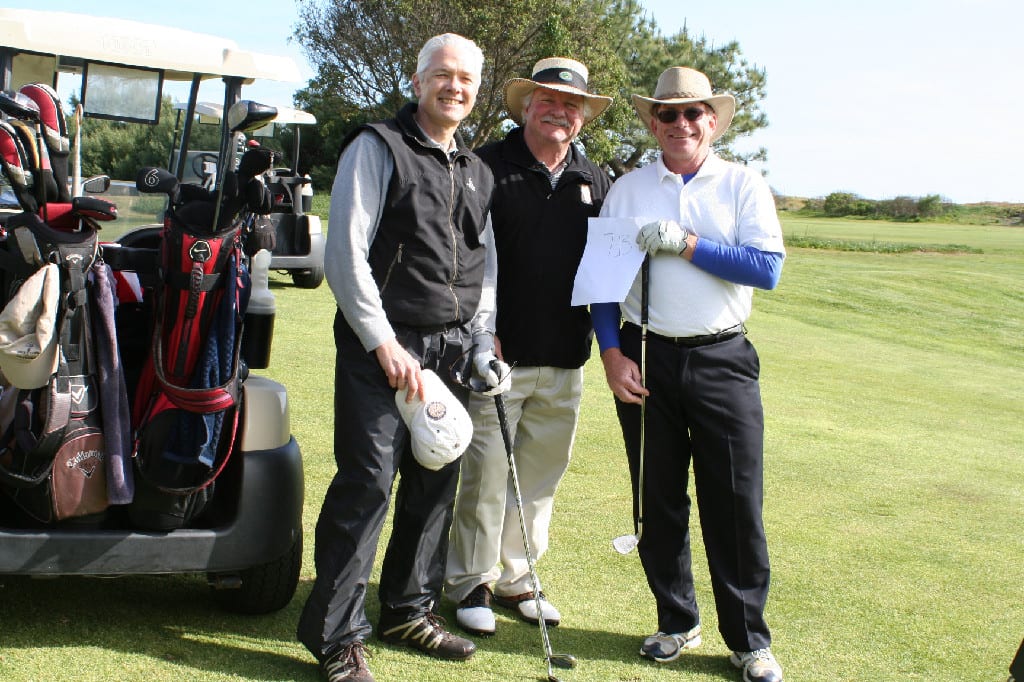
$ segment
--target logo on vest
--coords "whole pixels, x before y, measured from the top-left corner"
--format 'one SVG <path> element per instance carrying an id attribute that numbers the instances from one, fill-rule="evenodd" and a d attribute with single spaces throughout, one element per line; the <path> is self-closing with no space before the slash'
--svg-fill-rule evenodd
<path id="1" fill-rule="evenodd" d="M 467 189 L 474 192 L 476 191 L 476 188 L 472 178 L 468 178 L 466 184 Z"/>

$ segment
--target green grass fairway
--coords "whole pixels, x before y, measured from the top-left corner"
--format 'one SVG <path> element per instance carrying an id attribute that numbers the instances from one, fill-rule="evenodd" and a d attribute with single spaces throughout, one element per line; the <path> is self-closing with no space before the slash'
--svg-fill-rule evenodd
<path id="1" fill-rule="evenodd" d="M 774 574 L 767 614 L 774 636 L 773 648 L 790 681 L 1003 681 L 1024 631 L 1024 228 L 792 219 L 783 213 L 786 236 L 923 245 L 931 250 L 892 254 L 858 250 L 791 249 L 778 290 L 757 293 L 748 331 L 761 356 L 767 429 L 765 514 Z M 293 430 L 302 448 L 306 467 L 305 564 L 297 598 L 280 613 L 253 619 L 218 612 L 201 577 L 36 580 L 0 577 L 0 680 L 100 682 L 318 681 L 312 657 L 294 640 L 295 623 L 312 579 L 313 530 L 325 488 L 335 472 L 332 450 L 333 300 L 326 284 L 315 291 L 295 289 L 284 275 L 271 278 L 278 309 L 270 375 L 289 387 Z M 641 639 L 656 628 L 654 608 L 637 555 L 620 556 L 611 549 L 611 538 L 631 531 L 630 495 L 620 434 L 600 364 L 596 358 L 588 365 L 582 416 L 574 459 L 557 498 L 551 549 L 537 565 L 547 593 L 563 612 L 563 625 L 551 630 L 553 648 L 579 657 L 577 669 L 557 672 L 563 682 L 738 682 L 719 634 L 699 534 L 694 539 L 696 585 L 703 609 L 704 645 L 666 666 L 643 662 L 637 654 Z M 547 679 L 539 631 L 499 611 L 499 629 L 468 663 L 444 663 L 371 641 L 371 667 L 380 682 L 499 682 Z M 372 618 L 376 617 L 376 575 L 369 597 Z M 971 251 L 943 251 L 947 245 L 966 245 Z M 453 606 L 446 602 L 442 613 L 454 622 Z"/>

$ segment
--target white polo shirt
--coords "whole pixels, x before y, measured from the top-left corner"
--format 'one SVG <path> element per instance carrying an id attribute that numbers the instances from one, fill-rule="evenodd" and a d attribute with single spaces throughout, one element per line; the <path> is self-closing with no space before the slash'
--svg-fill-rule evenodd
<path id="1" fill-rule="evenodd" d="M 631 172 L 615 181 L 605 199 L 601 213 L 603 217 L 639 217 L 648 222 L 670 218 L 697 235 L 727 246 L 751 246 L 760 250 L 784 254 L 783 236 L 770 188 L 760 173 L 741 165 L 726 161 L 711 153 L 691 180 L 684 185 L 682 176 L 668 170 L 660 156 L 656 162 Z M 678 255 L 659 253 L 651 258 L 649 281 L 649 331 L 667 336 L 693 336 L 717 333 L 746 321 L 751 311 L 753 288 L 729 282 L 704 271 Z M 624 320 L 640 325 L 641 286 L 639 272 L 626 299 L 620 306 Z"/>

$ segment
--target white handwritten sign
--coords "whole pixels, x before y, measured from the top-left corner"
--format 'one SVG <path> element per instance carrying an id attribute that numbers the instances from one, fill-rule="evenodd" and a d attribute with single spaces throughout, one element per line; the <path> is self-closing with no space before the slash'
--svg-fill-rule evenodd
<path id="1" fill-rule="evenodd" d="M 590 218 L 588 222 L 588 237 L 583 256 L 576 274 L 571 304 L 578 305 L 607 302 L 622 302 L 626 297 L 644 258 L 644 254 L 636 245 L 635 240 L 641 226 L 651 221 L 643 218 Z"/>

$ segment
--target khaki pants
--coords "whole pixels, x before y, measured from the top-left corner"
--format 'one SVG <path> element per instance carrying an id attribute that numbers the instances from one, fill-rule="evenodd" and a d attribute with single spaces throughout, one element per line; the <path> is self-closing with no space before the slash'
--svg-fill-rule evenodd
<path id="1" fill-rule="evenodd" d="M 460 483 L 450 541 L 446 577 L 446 592 L 453 601 L 460 602 L 479 584 L 495 582 L 494 593 L 508 596 L 529 592 L 532 588 L 506 452 L 500 429 L 493 397 L 471 394 L 468 408 L 474 423 L 474 438 L 462 458 Z M 512 439 L 528 535 L 534 559 L 538 560 L 548 547 L 548 533 L 556 488 L 568 467 L 578 419 L 583 370 L 546 367 L 515 367 L 510 390 L 503 395 Z"/>

